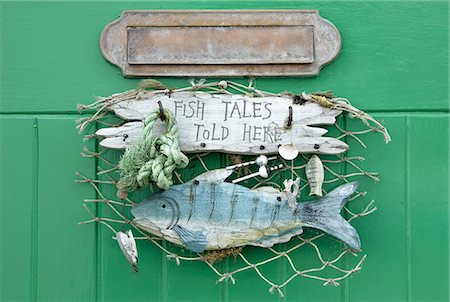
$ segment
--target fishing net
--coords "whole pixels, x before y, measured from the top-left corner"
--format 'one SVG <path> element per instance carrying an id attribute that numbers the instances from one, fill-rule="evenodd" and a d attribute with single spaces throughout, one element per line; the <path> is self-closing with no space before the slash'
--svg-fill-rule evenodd
<path id="1" fill-rule="evenodd" d="M 84 149 L 81 155 L 87 158 L 94 158 L 97 166 L 96 176 L 92 178 L 86 177 L 82 172 L 78 173 L 78 182 L 90 185 L 97 195 L 95 199 L 84 199 L 83 205 L 90 217 L 79 224 L 98 223 L 105 227 L 100 230 L 114 235 L 119 231 L 131 228 L 140 244 L 150 244 L 165 253 L 168 260 L 172 260 L 182 267 L 183 262 L 194 261 L 211 269 L 217 276 L 217 283 L 228 281 L 234 284 L 242 272 L 251 271 L 267 284 L 270 292 L 277 292 L 283 297 L 283 288 L 297 277 L 314 279 L 326 285 L 339 285 L 339 282 L 360 270 L 366 257 L 365 253 L 356 253 L 342 243 L 319 231 L 312 229 L 305 229 L 304 233 L 293 238 L 287 243 L 279 244 L 271 248 L 246 247 L 215 251 L 207 251 L 201 254 L 194 253 L 149 234 L 134 226 L 131 222 L 132 216 L 129 211 L 134 204 L 150 194 L 159 190 L 154 184 L 133 193 L 123 200 L 118 198 L 116 185 L 119 178 L 118 162 L 124 151 L 102 148 L 98 143 L 98 138 L 94 133 L 98 128 L 119 126 L 125 123 L 108 111 L 106 107 L 126 100 L 143 98 L 154 92 L 169 93 L 183 91 L 203 90 L 212 93 L 236 93 L 254 96 L 270 96 L 291 95 L 294 101 L 313 100 L 324 106 L 344 110 L 335 125 L 328 127 L 329 134 L 346 142 L 352 148 L 356 143 L 366 147 L 363 141 L 367 133 L 378 132 L 383 134 L 385 141 L 389 143 L 390 138 L 385 128 L 370 116 L 350 105 L 347 100 L 335 98 L 330 92 L 298 95 L 285 93 L 277 94 L 256 89 L 253 81 L 246 85 L 229 81 L 214 82 L 192 81 L 190 86 L 184 88 L 170 90 L 158 81 L 145 79 L 138 88 L 105 98 L 99 98 L 92 105 L 80 105 L 79 109 L 93 114 L 79 121 L 79 130 L 85 134 L 85 140 L 96 140 L 94 150 Z M 375 182 L 379 181 L 377 172 L 365 171 L 362 164 L 364 157 L 341 155 L 319 155 L 325 169 L 324 193 L 342 184 L 363 178 L 371 179 Z M 293 161 L 286 161 L 279 157 L 270 164 L 277 165 L 282 164 L 282 168 L 273 171 L 269 178 L 252 178 L 239 184 L 252 188 L 269 185 L 282 190 L 283 179 L 299 177 L 301 181 L 299 197 L 300 202 L 310 200 L 308 180 L 305 174 L 305 167 L 311 155 L 302 154 Z M 244 162 L 255 158 L 250 156 L 214 153 L 198 153 L 190 155 L 188 166 L 175 171 L 176 183 L 183 183 L 206 171 Z M 360 188 L 352 196 L 343 210 L 343 216 L 349 221 L 361 219 L 377 210 L 373 200 L 367 198 L 365 191 Z M 230 179 L 253 173 L 257 168 L 247 166 L 236 169 Z M 363 129 L 348 129 L 348 118 L 359 118 L 363 123 Z M 277 269 L 280 265 L 284 267 L 283 274 Z"/>

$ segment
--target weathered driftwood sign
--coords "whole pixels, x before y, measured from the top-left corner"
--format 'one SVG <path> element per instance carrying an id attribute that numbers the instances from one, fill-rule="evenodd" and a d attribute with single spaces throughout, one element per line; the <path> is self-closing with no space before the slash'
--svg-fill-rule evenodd
<path id="1" fill-rule="evenodd" d="M 133 99 L 111 105 L 107 108 L 127 122 L 120 127 L 102 128 L 95 133 L 104 138 L 100 143 L 103 147 L 117 149 L 121 149 L 136 143 L 140 139 L 143 132 L 143 121 L 151 111 L 158 107 L 158 100 L 162 103 L 164 108 L 171 110 L 175 115 L 179 130 L 179 141 L 182 152 L 214 151 L 244 154 L 270 154 L 277 153 L 280 144 L 293 143 L 301 153 L 340 154 L 348 149 L 348 145 L 338 139 L 322 136 L 328 133 L 326 129 L 313 126 L 320 125 L 335 124 L 335 118 L 342 111 L 329 109 L 312 102 L 306 102 L 302 104 L 293 104 L 292 98 L 284 97 L 252 97 L 241 95 L 213 94 L 202 92 L 179 92 L 170 95 L 158 94 L 142 99 Z M 165 124 L 159 120 L 155 127 L 155 134 L 159 135 L 165 132 Z"/>

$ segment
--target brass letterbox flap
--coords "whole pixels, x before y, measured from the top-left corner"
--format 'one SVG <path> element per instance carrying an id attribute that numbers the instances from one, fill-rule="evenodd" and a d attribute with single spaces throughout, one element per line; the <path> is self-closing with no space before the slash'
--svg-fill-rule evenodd
<path id="1" fill-rule="evenodd" d="M 339 52 L 341 45 L 339 32 L 334 25 L 320 17 L 317 11 L 294 10 L 252 11 L 239 10 L 229 11 L 216 11 L 194 10 L 192 11 L 123 11 L 121 18 L 109 24 L 102 33 L 100 44 L 103 55 L 112 63 L 120 67 L 125 76 L 313 76 L 318 74 L 322 66 L 333 60 Z"/>

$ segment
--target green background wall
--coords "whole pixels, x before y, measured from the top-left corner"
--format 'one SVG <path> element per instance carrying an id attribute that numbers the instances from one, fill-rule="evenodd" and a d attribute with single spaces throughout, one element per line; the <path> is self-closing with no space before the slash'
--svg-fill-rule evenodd
<path id="1" fill-rule="evenodd" d="M 0 66 L 1 70 L 0 89 L 0 244 L 0 300 L 81 301 L 93 300 L 214 301 L 279 301 L 279 296 L 267 294 L 268 286 L 250 272 L 240 275 L 236 285 L 215 285 L 216 276 L 203 265 L 192 263 L 177 267 L 152 246 L 141 244 L 141 272 L 135 277 L 108 232 L 94 225 L 76 226 L 86 216 L 80 200 L 95 195 L 89 186 L 74 184 L 74 171 L 82 171 L 90 176 L 95 174 L 95 161 L 81 158 L 82 140 L 75 130 L 76 103 L 89 103 L 94 95 L 105 96 L 135 87 L 138 80 L 122 78 L 119 70 L 104 60 L 98 48 L 99 35 L 105 25 L 119 16 L 123 9 L 319 9 L 323 17 L 332 21 L 341 32 L 343 43 L 341 55 L 315 78 L 269 78 L 257 80 L 257 88 L 278 92 L 287 90 L 296 92 L 332 89 L 337 95 L 348 97 L 356 106 L 385 121 L 394 141 L 386 146 L 377 135 L 367 136 L 368 149 L 352 149 L 366 158 L 364 168 L 381 172 L 382 182 L 364 187 L 377 201 L 379 211 L 355 224 L 364 242 L 364 251 L 368 256 L 362 271 L 346 281 L 339 287 L 324 287 L 318 282 L 297 278 L 286 289 L 285 301 L 449 301 L 449 149 L 449 62 L 448 1 L 159 1 L 4 1 L 0 3 Z M 186 85 L 186 79 L 163 79 L 172 86 Z"/>

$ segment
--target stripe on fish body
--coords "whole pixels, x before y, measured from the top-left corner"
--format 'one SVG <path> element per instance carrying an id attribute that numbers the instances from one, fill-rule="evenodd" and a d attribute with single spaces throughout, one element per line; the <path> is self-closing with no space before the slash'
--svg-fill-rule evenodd
<path id="1" fill-rule="evenodd" d="M 356 190 L 357 183 L 345 184 L 335 189 L 325 196 L 315 201 L 298 203 L 297 208 L 292 210 L 286 198 L 280 201 L 280 195 L 261 191 L 256 191 L 240 185 L 219 181 L 200 181 L 196 180 L 179 185 L 175 185 L 166 190 L 151 195 L 147 200 L 134 206 L 131 211 L 134 217 L 133 224 L 151 233 L 195 252 L 248 245 L 270 247 L 275 244 L 289 241 L 293 236 L 301 234 L 304 227 L 313 227 L 324 231 L 341 240 L 356 250 L 360 250 L 360 241 L 356 230 L 345 220 L 340 216 L 340 212 L 349 196 Z"/>

